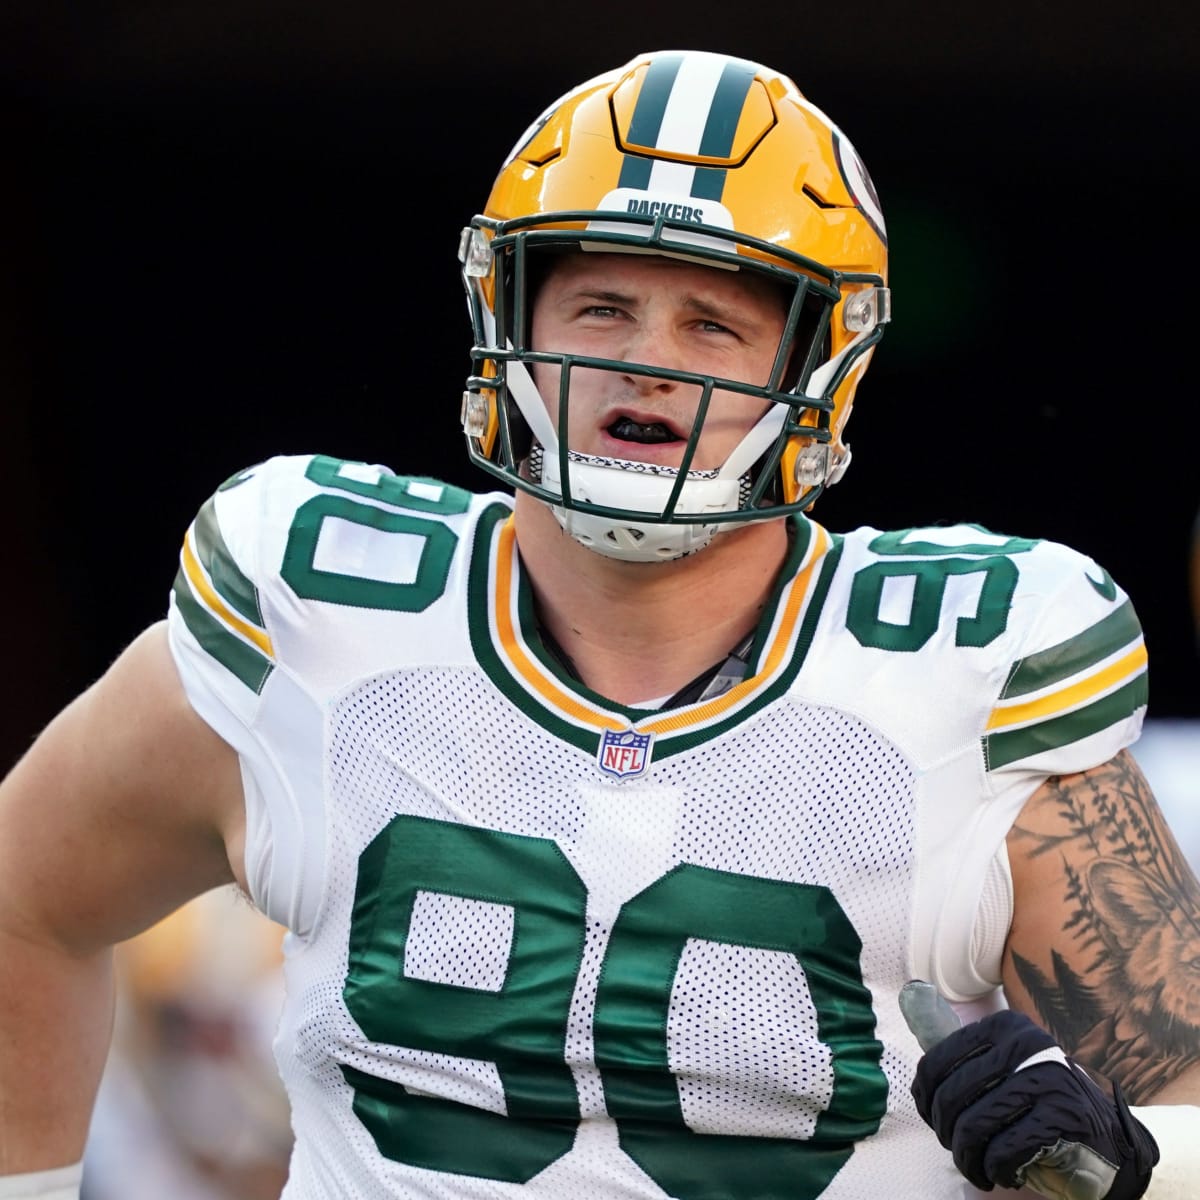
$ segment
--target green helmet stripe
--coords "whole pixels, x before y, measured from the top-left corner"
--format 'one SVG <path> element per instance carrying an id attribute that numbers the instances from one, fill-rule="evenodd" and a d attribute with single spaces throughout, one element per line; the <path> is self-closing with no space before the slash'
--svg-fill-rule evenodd
<path id="1" fill-rule="evenodd" d="M 646 146 L 656 145 L 669 98 L 683 60 L 682 55 L 668 55 L 656 59 L 649 68 L 635 107 L 625 139 L 632 144 Z M 646 189 L 649 184 L 653 162 L 644 156 L 625 154 L 618 185 L 622 188 Z"/>
<path id="2" fill-rule="evenodd" d="M 653 162 L 645 157 L 626 154 L 623 163 L 618 182 L 619 188 L 626 188 L 643 190 L 648 189 Z"/>
<path id="3" fill-rule="evenodd" d="M 738 124 L 757 70 L 754 64 L 732 59 L 724 65 L 706 114 L 696 113 L 704 122 L 695 151 L 702 157 L 729 158 L 733 148 Z M 668 106 L 675 88 L 682 85 L 679 78 L 682 56 L 671 54 L 651 63 L 632 116 L 626 138 L 631 145 L 655 147 L 666 152 L 681 148 L 662 145 L 662 129 Z M 699 199 L 720 200 L 726 180 L 726 168 L 695 167 L 690 194 Z M 626 154 L 618 186 L 645 190 L 651 186 L 653 160 L 642 155 Z"/>
<path id="4" fill-rule="evenodd" d="M 650 147 L 656 146 L 670 96 L 683 61 L 683 55 L 667 55 L 655 59 L 649 68 L 630 121 L 627 138 L 632 144 Z"/>
<path id="5" fill-rule="evenodd" d="M 699 151 L 701 156 L 727 158 L 732 152 L 736 131 L 747 96 L 754 79 L 756 68 L 749 63 L 734 61 L 725 66 L 716 90 L 701 140 Z"/>
<path id="6" fill-rule="evenodd" d="M 702 136 L 699 150 L 700 156 L 726 158 L 732 153 L 737 127 L 756 72 L 755 65 L 740 61 L 732 61 L 725 66 L 715 93 Z M 700 199 L 721 200 L 727 174 L 726 169 L 701 167 L 696 170 L 691 195 Z"/>
<path id="7" fill-rule="evenodd" d="M 690 193 L 694 198 L 720 201 L 725 185 L 727 173 L 724 168 L 710 168 L 700 167 L 695 170 L 693 183 Z"/>

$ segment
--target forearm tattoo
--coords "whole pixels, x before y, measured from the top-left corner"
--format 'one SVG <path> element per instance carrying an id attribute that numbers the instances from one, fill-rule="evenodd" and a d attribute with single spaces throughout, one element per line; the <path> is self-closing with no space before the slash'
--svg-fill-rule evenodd
<path id="1" fill-rule="evenodd" d="M 1132 1102 L 1142 1102 L 1200 1058 L 1200 886 L 1169 830 L 1137 764 L 1125 753 L 1099 769 L 1051 781 L 1015 830 L 1009 845 L 1032 859 L 1052 855 L 1062 862 L 1061 886 L 1069 917 L 1059 943 L 1049 947 L 1049 972 L 1014 952 L 1013 967 L 1051 1033 L 1079 1062 L 1120 1084 Z"/>

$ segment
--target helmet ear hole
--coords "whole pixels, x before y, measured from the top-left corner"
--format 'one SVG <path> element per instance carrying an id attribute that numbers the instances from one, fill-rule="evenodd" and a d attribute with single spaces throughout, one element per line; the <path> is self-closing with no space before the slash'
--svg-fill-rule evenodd
<path id="1" fill-rule="evenodd" d="M 825 483 L 829 475 L 831 454 L 829 444 L 810 442 L 799 451 L 794 462 L 793 473 L 797 485 L 804 490 L 809 490 Z"/>
<path id="2" fill-rule="evenodd" d="M 782 504 L 796 504 L 806 497 L 812 497 L 804 503 L 805 509 L 815 500 L 829 480 L 830 464 L 834 453 L 827 442 L 817 442 L 798 434 L 788 440 L 775 474 L 774 487 Z"/>

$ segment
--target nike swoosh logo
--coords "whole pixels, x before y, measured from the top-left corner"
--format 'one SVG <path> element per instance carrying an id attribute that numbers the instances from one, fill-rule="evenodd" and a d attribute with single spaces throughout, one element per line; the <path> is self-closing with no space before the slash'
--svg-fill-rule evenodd
<path id="1" fill-rule="evenodd" d="M 1111 601 L 1116 598 L 1116 585 L 1108 571 L 1101 567 L 1102 578 L 1098 581 L 1085 573 L 1085 577 L 1099 595 L 1106 600 Z"/>

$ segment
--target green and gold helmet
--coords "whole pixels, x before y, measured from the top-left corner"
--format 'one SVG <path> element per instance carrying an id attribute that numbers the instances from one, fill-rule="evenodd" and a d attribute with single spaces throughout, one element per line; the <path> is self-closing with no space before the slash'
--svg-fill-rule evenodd
<path id="1" fill-rule="evenodd" d="M 850 456 L 843 434 L 859 381 L 890 317 L 885 225 L 871 180 L 849 141 L 785 76 L 765 66 L 709 52 L 665 51 L 639 55 L 623 67 L 588 81 L 554 103 L 524 134 L 503 165 L 485 208 L 462 233 L 459 253 L 473 325 L 472 371 L 463 398 L 462 420 L 471 459 L 488 472 L 549 503 L 571 535 L 602 554 L 640 561 L 667 560 L 698 549 L 736 522 L 772 519 L 807 508 L 844 472 Z M 785 296 L 786 322 L 770 379 L 764 385 L 612 360 L 551 353 L 530 344 L 530 313 L 544 253 L 581 249 L 673 256 L 719 268 L 754 271 L 774 280 Z M 580 370 L 632 371 L 677 379 L 699 389 L 701 399 L 678 471 L 580 454 L 569 449 L 570 380 Z M 713 389 L 739 392 L 767 402 L 765 414 L 719 469 L 689 469 Z M 550 360 L 558 365 L 557 420 L 534 384 L 530 365 Z"/>

